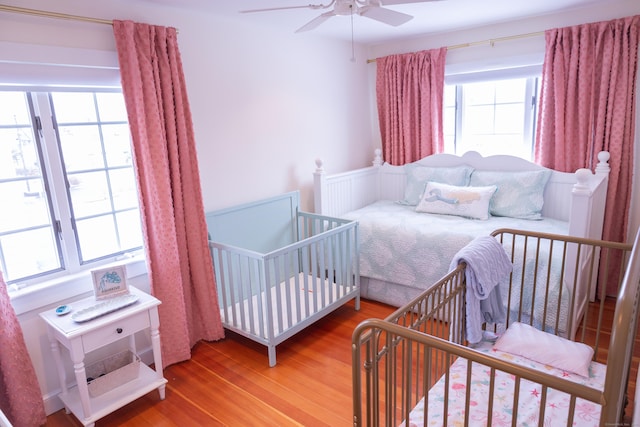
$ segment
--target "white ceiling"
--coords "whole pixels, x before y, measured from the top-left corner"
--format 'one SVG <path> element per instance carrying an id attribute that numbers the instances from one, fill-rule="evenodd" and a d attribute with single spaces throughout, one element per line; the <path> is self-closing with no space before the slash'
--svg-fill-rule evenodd
<path id="1" fill-rule="evenodd" d="M 581 8 L 593 5 L 610 3 L 612 0 L 443 0 L 439 1 L 396 5 L 383 7 L 415 16 L 412 20 L 398 27 L 391 26 L 360 16 L 353 16 L 353 32 L 354 40 L 359 43 L 374 44 L 392 40 L 404 39 L 426 34 L 469 28 Z M 169 5 L 182 8 L 187 7 L 222 15 L 257 25 L 264 25 L 289 30 L 292 34 L 299 28 L 322 13 L 331 9 L 313 10 L 309 8 L 281 10 L 256 13 L 239 13 L 243 10 L 292 6 L 304 6 L 310 4 L 329 4 L 330 0 L 146 0 L 153 3 Z M 351 16 L 334 16 L 312 31 L 315 35 L 351 41 Z"/>

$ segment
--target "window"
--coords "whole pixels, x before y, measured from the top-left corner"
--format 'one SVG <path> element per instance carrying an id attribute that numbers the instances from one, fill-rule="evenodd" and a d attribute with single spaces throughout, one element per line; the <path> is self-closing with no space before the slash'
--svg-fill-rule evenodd
<path id="1" fill-rule="evenodd" d="M 38 92 L 0 91 L 0 199 L 3 207 L 0 211 L 0 267 L 8 283 L 19 283 L 76 272 L 114 259 L 118 256 L 142 248 L 142 237 L 128 123 L 122 94 L 118 92 Z"/>
<path id="2" fill-rule="evenodd" d="M 445 86 L 444 97 L 444 122 L 445 152 L 454 153 L 460 155 L 468 151 L 476 151 L 485 156 L 500 154 L 508 154 L 531 160 L 535 131 L 535 122 L 537 91 L 537 78 L 530 77 L 483 81 Z"/>

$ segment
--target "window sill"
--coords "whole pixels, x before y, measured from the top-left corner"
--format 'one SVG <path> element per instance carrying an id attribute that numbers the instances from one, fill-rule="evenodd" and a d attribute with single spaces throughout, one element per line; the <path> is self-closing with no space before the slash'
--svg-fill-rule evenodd
<path id="1" fill-rule="evenodd" d="M 31 285 L 17 290 L 13 289 L 9 285 L 9 294 L 13 308 L 18 316 L 25 313 L 37 310 L 40 311 L 49 305 L 66 302 L 93 294 L 93 286 L 90 269 L 78 273 Z M 144 256 L 138 256 L 124 261 L 113 262 L 113 265 L 126 265 L 128 280 L 140 276 L 147 275 L 146 260 Z M 100 267 L 108 267 L 108 264 Z"/>

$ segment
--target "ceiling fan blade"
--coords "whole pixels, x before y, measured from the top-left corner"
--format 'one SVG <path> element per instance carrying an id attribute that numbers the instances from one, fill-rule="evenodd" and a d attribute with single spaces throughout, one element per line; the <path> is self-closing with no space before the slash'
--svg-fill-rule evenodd
<path id="1" fill-rule="evenodd" d="M 330 11 L 322 14 L 312 20 L 295 31 L 296 33 L 308 31 L 314 29 L 324 22 L 328 19 L 336 15 L 334 11 Z"/>
<path id="2" fill-rule="evenodd" d="M 238 11 L 241 13 L 249 13 L 262 12 L 282 10 L 293 9 L 319 9 L 328 8 L 331 4 L 327 5 L 321 4 L 307 4 L 309 5 L 291 6 L 276 7 L 268 8 L 254 9 L 244 10 Z"/>
<path id="3" fill-rule="evenodd" d="M 384 6 L 389 5 L 409 4 L 414 3 L 424 3 L 429 2 L 444 1 L 442 0 L 379 0 L 379 3 Z"/>
<path id="4" fill-rule="evenodd" d="M 384 8 L 375 6 L 365 6 L 360 9 L 359 14 L 365 17 L 376 20 L 383 23 L 394 26 L 398 26 L 403 24 L 407 22 L 413 18 L 413 16 L 399 12 Z"/>

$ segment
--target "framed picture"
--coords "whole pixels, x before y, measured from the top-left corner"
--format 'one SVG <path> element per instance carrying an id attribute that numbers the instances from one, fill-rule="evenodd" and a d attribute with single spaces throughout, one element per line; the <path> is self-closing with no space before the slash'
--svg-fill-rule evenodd
<path id="1" fill-rule="evenodd" d="M 127 294 L 129 292 L 126 280 L 126 269 L 125 265 L 121 265 L 102 269 L 91 270 L 94 288 L 94 293 L 97 300 L 103 299 L 123 294 Z"/>

